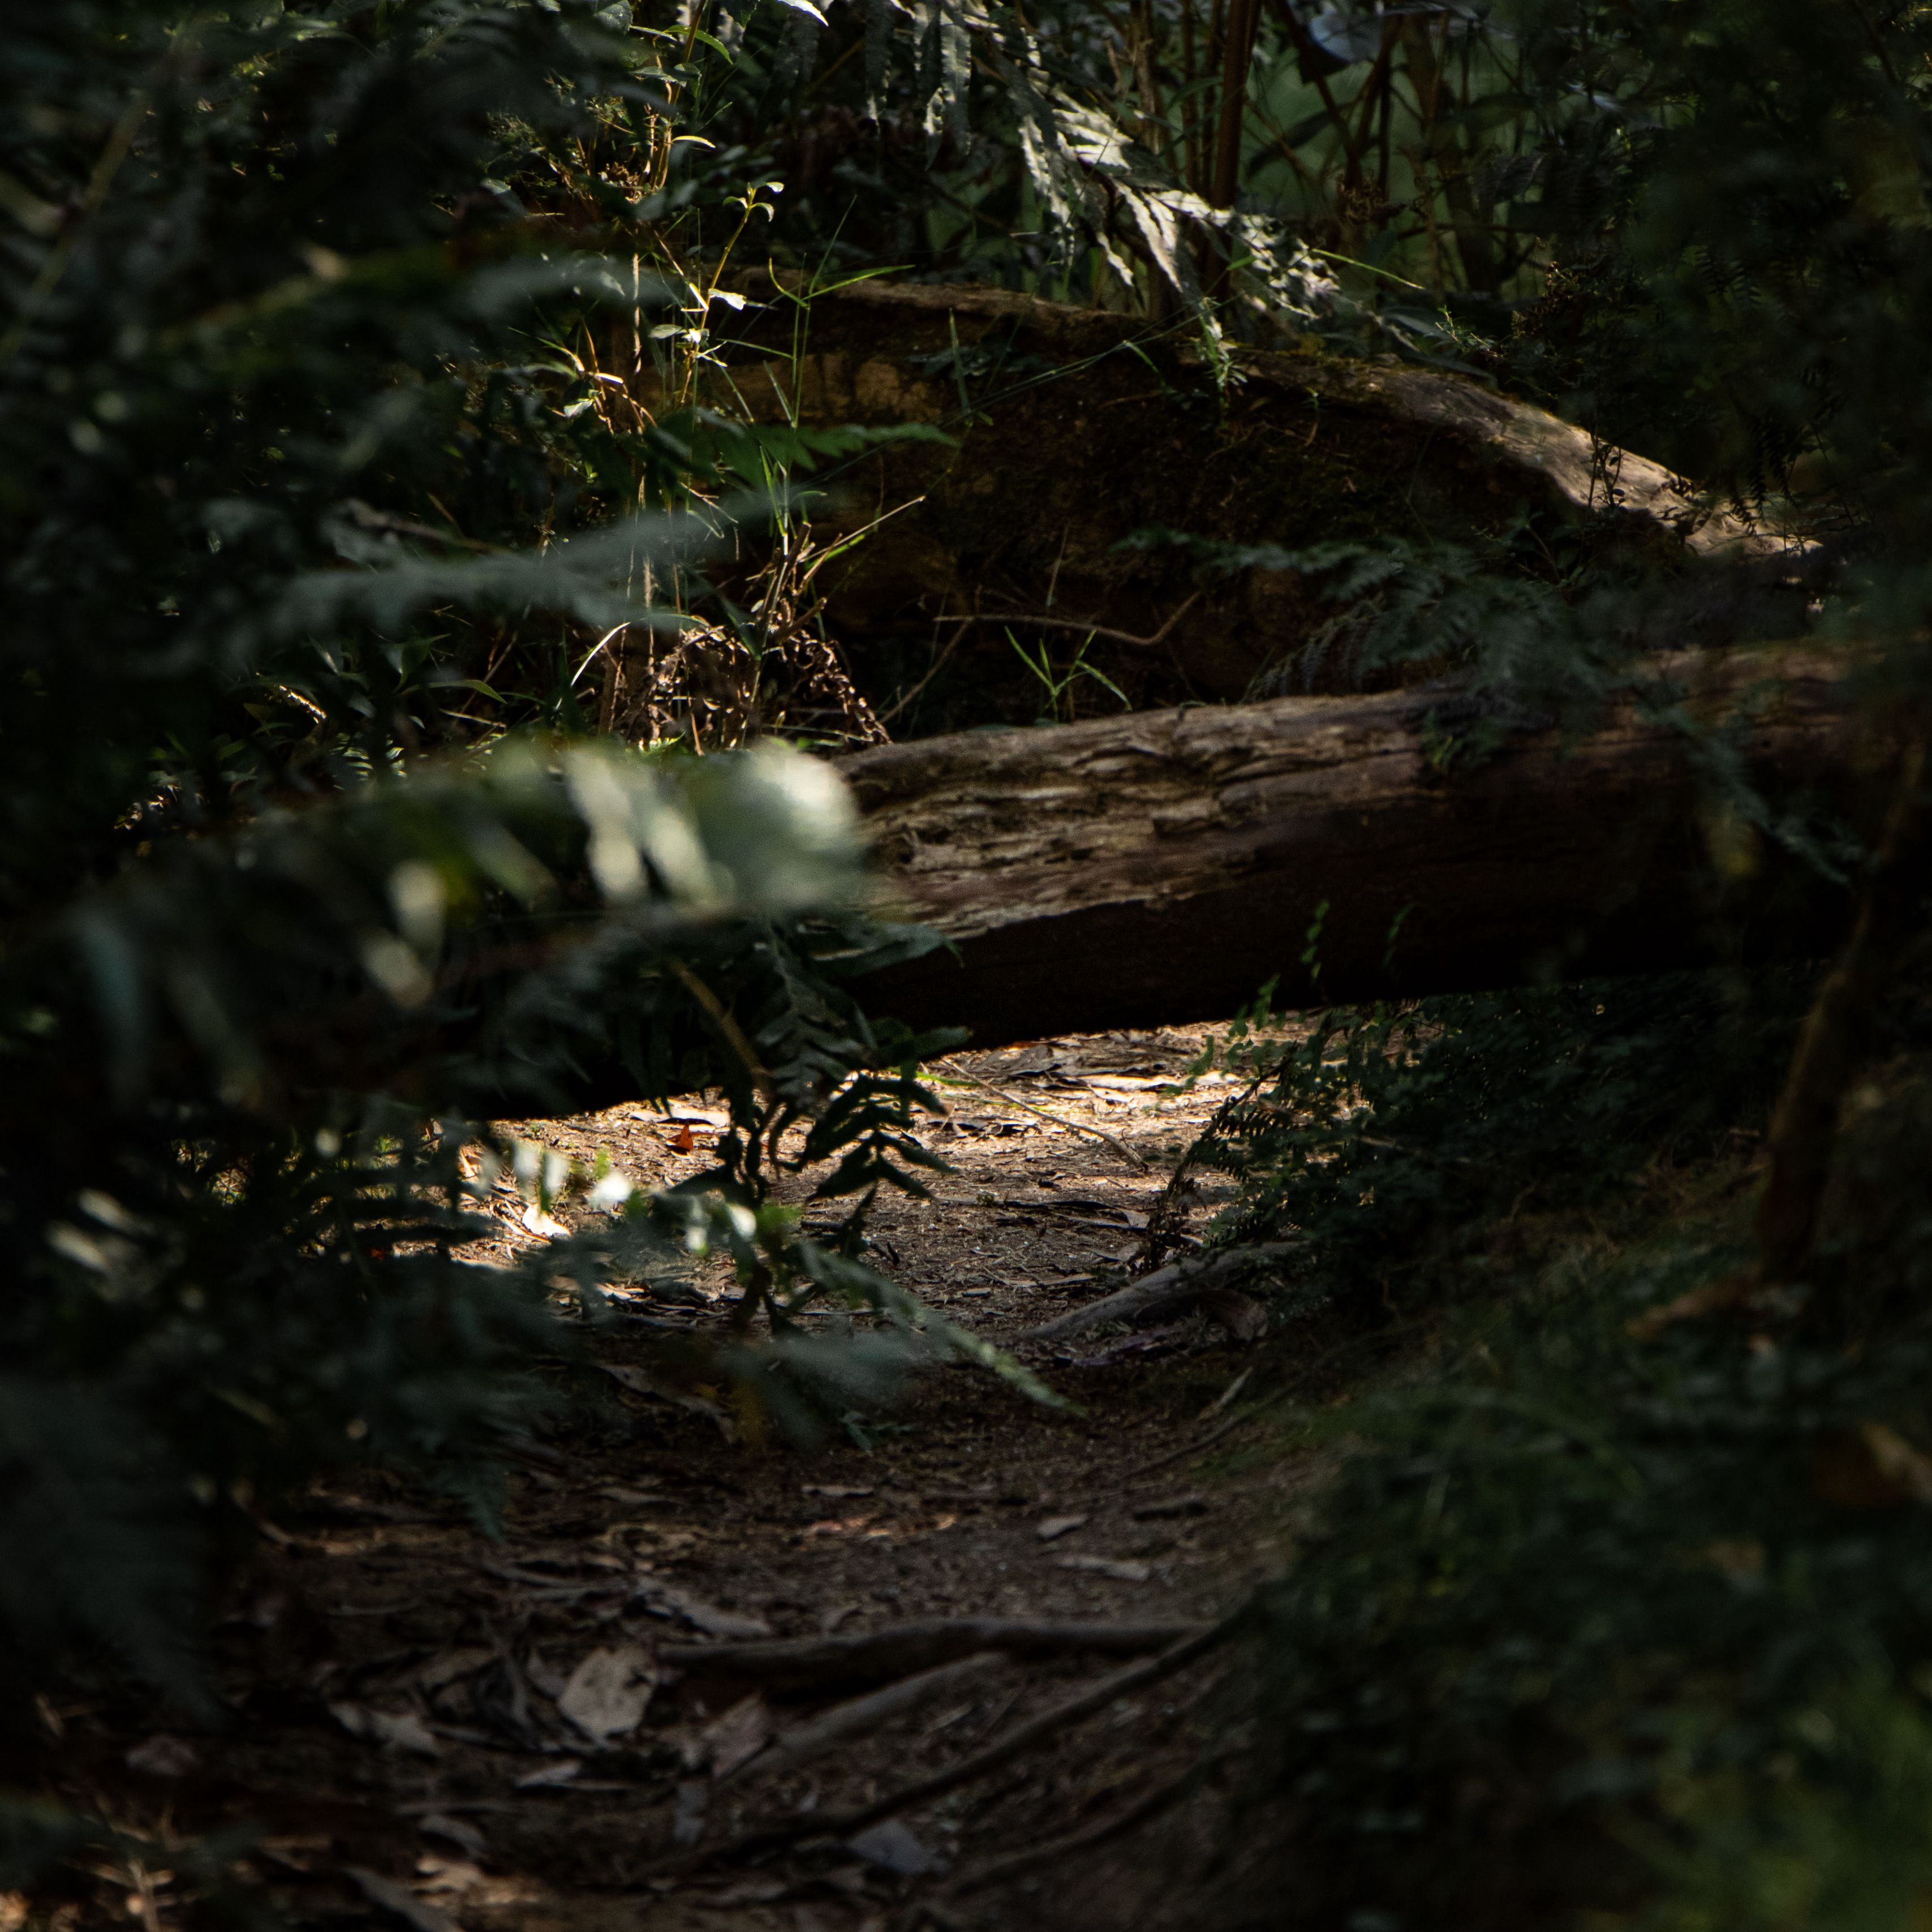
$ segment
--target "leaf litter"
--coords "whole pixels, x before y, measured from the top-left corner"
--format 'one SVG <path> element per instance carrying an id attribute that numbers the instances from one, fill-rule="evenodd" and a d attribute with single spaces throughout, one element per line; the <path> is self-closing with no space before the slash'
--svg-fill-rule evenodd
<path id="1" fill-rule="evenodd" d="M 247 1588 L 286 1612 L 223 1625 L 218 1666 L 242 1722 L 191 1747 L 230 1789 L 306 1876 L 277 1904 L 297 1927 L 326 1920 L 329 1883 L 414 1932 L 532 1932 L 563 1918 L 618 1932 L 604 1900 L 622 1896 L 703 1900 L 710 1932 L 793 1932 L 782 1900 L 801 1900 L 822 1932 L 864 1932 L 912 1892 L 941 1904 L 950 1870 L 984 1873 L 1067 1833 L 1215 1739 L 1202 1665 L 1170 1678 L 1154 1703 L 1114 1697 L 1090 1715 L 1088 1693 L 1222 1614 L 1281 1558 L 1280 1498 L 1204 1495 L 1198 1472 L 1150 1494 L 1127 1478 L 1144 1461 L 1172 1462 L 1251 1372 L 1232 1331 L 1253 1324 L 1234 1304 L 1178 1324 L 1151 1357 L 1130 1332 L 1087 1366 L 1057 1366 L 1081 1413 L 1046 1412 L 950 1370 L 927 1374 L 913 1403 L 812 1451 L 747 1443 L 716 1393 L 672 1380 L 626 1327 L 626 1311 L 659 1306 L 643 1284 L 610 1296 L 617 1319 L 588 1339 L 610 1394 L 596 1415 L 560 1423 L 512 1474 L 500 1541 L 374 1471 L 357 1477 L 354 1540 L 320 1535 L 291 1508 L 286 1542 L 263 1546 Z M 1172 1092 L 1202 1036 L 1179 1031 L 958 1056 L 962 1070 L 1010 1091 L 1050 1076 L 1056 1120 L 1023 1113 L 1010 1132 L 952 1141 L 932 1202 L 880 1202 L 870 1229 L 895 1275 L 928 1304 L 998 1340 L 1124 1284 L 1118 1234 L 1145 1225 L 1172 1163 L 1218 1097 Z M 567 1158 L 671 1186 L 703 1170 L 709 1149 L 668 1147 L 630 1109 L 515 1128 Z M 1095 1889 L 1119 1849 L 1069 1869 L 1064 1904 L 987 1890 L 976 1928 L 1145 1922 L 1148 1877 L 1129 1864 Z M 805 1642 L 874 1645 L 886 1674 L 854 1683 L 830 1662 L 748 1682 L 758 1652 Z M 176 1762 L 153 1720 L 122 1737 L 131 1805 Z M 836 1837 L 752 1858 L 730 1852 L 762 1820 L 820 1818 Z M 1162 1623 L 1124 1624 L 1122 1588 L 1158 1577 Z M 701 1274 L 679 1311 L 698 1324 L 724 1316 Z M 945 1783 L 950 1766 L 970 1774 L 953 1795 L 896 1808 L 893 1794 Z M 969 1647 L 986 1621 L 1040 1636 L 992 1650 Z M 241 1814 L 200 1798 L 182 1826 L 211 1831 Z M 1079 1529 L 1110 1553 L 1066 1557 L 1046 1548 Z M 274 1706 L 319 1718 L 271 1726 L 251 1714 Z M 838 1533 L 806 1535 L 831 1504 Z M 1060 1196 L 1075 1213 L 1016 1212 Z M 837 1838 L 838 1818 L 885 1812 Z M 186 1804 L 200 1775 L 167 1785 Z"/>

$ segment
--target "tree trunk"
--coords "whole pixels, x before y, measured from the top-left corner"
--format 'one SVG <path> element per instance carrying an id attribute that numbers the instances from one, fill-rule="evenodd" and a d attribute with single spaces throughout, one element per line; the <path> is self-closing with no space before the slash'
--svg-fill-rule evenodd
<path id="1" fill-rule="evenodd" d="M 1843 895 L 1771 848 L 1699 772 L 1687 734 L 1628 702 L 1574 740 L 1553 730 L 1515 734 L 1486 762 L 1441 770 L 1467 698 L 1419 691 L 1139 713 L 1057 728 L 970 733 L 865 750 L 839 761 L 865 812 L 896 910 L 935 925 L 957 947 L 891 969 L 866 984 L 872 1008 L 924 1024 L 966 1024 L 977 1044 L 1226 1016 L 1274 979 L 1280 1007 L 1822 952 L 1843 928 Z M 1753 777 L 1776 795 L 1826 789 L 1842 802 L 1857 729 L 1840 664 L 1819 654 L 1735 652 L 1674 658 L 1662 667 L 1693 711 L 1727 727 Z"/>

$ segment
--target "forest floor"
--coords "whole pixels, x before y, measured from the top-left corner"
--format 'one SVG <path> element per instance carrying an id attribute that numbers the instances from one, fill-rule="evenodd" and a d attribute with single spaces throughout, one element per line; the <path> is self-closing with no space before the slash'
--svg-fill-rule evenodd
<path id="1" fill-rule="evenodd" d="M 835 1438 L 804 1448 L 660 1377 L 667 1330 L 722 1322 L 724 1290 L 698 1275 L 695 1300 L 621 1292 L 538 1459 L 513 1474 L 501 1539 L 484 1538 L 458 1508 L 375 1475 L 322 1489 L 274 1521 L 218 1631 L 223 1690 L 238 1715 L 219 1735 L 162 1729 L 109 1700 L 45 1708 L 52 1784 L 146 1832 L 254 1831 L 244 1866 L 301 1925 L 410 1924 L 418 1932 L 914 1932 L 914 1928 L 1232 1927 L 1264 1916 L 1244 1755 L 1244 1713 L 1220 1690 L 1232 1652 L 1219 1647 L 1182 1668 L 1154 1660 L 1234 1609 L 1283 1561 L 1318 1465 L 1255 1392 L 1276 1385 L 1309 1347 L 1291 1335 L 1240 1342 L 1202 1315 L 1138 1331 L 1102 1330 L 1030 1358 L 1076 1410 L 1043 1408 L 977 1368 L 929 1369 Z M 1226 1076 L 1173 1090 L 1205 1035 L 1183 1030 L 1076 1038 L 957 1058 L 934 1070 L 952 1112 L 934 1142 L 953 1165 L 929 1202 L 884 1200 L 873 1224 L 881 1264 L 930 1304 L 997 1341 L 1121 1283 L 1174 1162 L 1229 1090 Z M 639 1182 L 664 1184 L 703 1166 L 723 1115 L 684 1104 L 526 1125 L 518 1130 L 586 1162 L 601 1150 Z M 894 1800 L 1096 1685 L 1098 1707 L 925 1800 Z M 159 1932 L 170 1917 L 165 1874 L 127 1873 L 126 1912 Z M 500 1205 L 504 1246 L 530 1242 L 519 1199 Z M 1029 1632 L 964 1628 L 974 1618 L 1026 1620 Z M 779 1820 L 777 1842 L 739 1842 Z"/>

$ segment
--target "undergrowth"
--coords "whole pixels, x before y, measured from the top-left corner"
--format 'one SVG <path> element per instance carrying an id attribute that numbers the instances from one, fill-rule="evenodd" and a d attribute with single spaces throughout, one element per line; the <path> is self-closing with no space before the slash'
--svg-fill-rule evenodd
<path id="1" fill-rule="evenodd" d="M 1426 1340 L 1352 1399 L 1292 1410 L 1303 1446 L 1336 1455 L 1332 1479 L 1286 1577 L 1268 1593 L 1259 1673 L 1286 1857 L 1304 1898 L 1295 1922 L 1382 1932 L 1421 1925 L 1568 1924 L 1718 1932 L 1916 1925 L 1932 1888 L 1927 1804 L 1932 1754 L 1932 1325 L 1924 1292 L 1932 1228 L 1924 1150 L 1932 1108 L 1927 1006 L 1914 996 L 1893 1004 L 1879 1058 L 1849 1110 L 1815 1264 L 1803 1282 L 1746 1291 L 1757 1139 L 1802 1006 L 1803 982 L 1674 976 L 1330 1016 L 1223 1114 L 1196 1160 L 1230 1174 L 1238 1191 L 1214 1226 L 1220 1240 L 1304 1236 L 1308 1258 L 1288 1271 L 1282 1310 Z"/>

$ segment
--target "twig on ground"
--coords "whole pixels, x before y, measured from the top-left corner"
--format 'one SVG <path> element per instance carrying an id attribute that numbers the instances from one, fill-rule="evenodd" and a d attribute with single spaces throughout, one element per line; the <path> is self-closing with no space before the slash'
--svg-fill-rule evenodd
<path id="1" fill-rule="evenodd" d="M 1192 1762 L 1174 1775 L 1155 1784 L 1123 1810 L 1082 1829 L 982 1864 L 957 1876 L 944 1888 L 945 1897 L 958 1898 L 1007 1882 L 1120 1837 L 1168 1808 L 1196 1786 L 1216 1760 Z"/>
<path id="2" fill-rule="evenodd" d="M 1149 1474 L 1204 1452 L 1230 1433 L 1292 1396 L 1324 1368 L 1360 1346 L 1411 1332 L 1424 1324 L 1406 1323 L 1353 1337 L 1325 1352 L 1281 1387 L 1249 1406 L 1193 1442 L 1135 1466 L 1124 1473 L 1121 1482 L 1129 1484 Z"/>
<path id="3" fill-rule="evenodd" d="M 1114 1702 L 1185 1668 L 1233 1636 L 1248 1621 L 1255 1607 L 1251 1599 L 1234 1613 L 1148 1659 L 1132 1664 L 1018 1724 L 969 1757 L 841 1816 L 835 1828 L 848 1836 L 899 1811 L 918 1807 L 1004 1764 L 1023 1752 Z M 814 1822 L 808 1817 L 800 1825 L 811 1829 Z M 827 1828 L 821 1817 L 815 1828 Z"/>
<path id="4" fill-rule="evenodd" d="M 1108 1144 L 1132 1163 L 1144 1168 L 1150 1164 L 1118 1136 L 1109 1131 L 1057 1114 L 1022 1099 L 955 1065 L 946 1065 L 942 1078 L 958 1078 L 1018 1109 L 1076 1132 L 1089 1136 Z"/>
<path id="5" fill-rule="evenodd" d="M 1058 1340 L 1075 1336 L 1109 1321 L 1124 1321 L 1179 1306 L 1210 1292 L 1243 1271 L 1249 1264 L 1268 1264 L 1300 1248 L 1302 1243 L 1265 1244 L 1168 1264 L 1124 1288 L 1039 1324 L 1012 1338 L 1015 1343 Z"/>
<path id="6" fill-rule="evenodd" d="M 718 1673 L 781 1691 L 890 1682 L 962 1658 L 990 1651 L 1029 1658 L 1089 1654 L 1138 1657 L 1200 1634 L 1201 1624 L 1143 1622 L 1108 1623 L 985 1617 L 922 1619 L 846 1636 L 705 1644 L 662 1643 L 656 1653 L 661 1663 L 691 1674 Z"/>
<path id="7" fill-rule="evenodd" d="M 1252 1378 L 1254 1372 L 1254 1365 L 1251 1364 L 1238 1373 L 1217 1397 L 1204 1408 L 1196 1419 L 1204 1422 L 1210 1417 L 1224 1412 Z"/>
<path id="8" fill-rule="evenodd" d="M 658 1862 L 647 1876 L 682 1871 L 716 1860 L 730 1860 L 780 1848 L 802 1837 L 846 1838 L 899 1812 L 918 1808 L 976 1779 L 1125 1696 L 1173 1675 L 1229 1640 L 1247 1624 L 1256 1605 L 1252 1598 L 1232 1614 L 1160 1653 L 1100 1678 L 1061 1702 L 1023 1720 L 974 1754 L 939 1772 L 885 1794 L 868 1804 L 841 1814 L 812 1810 L 782 1818 L 711 1847 L 700 1846 Z"/>
<path id="9" fill-rule="evenodd" d="M 940 1665 L 839 1705 L 777 1738 L 769 1749 L 748 1760 L 717 1782 L 721 1785 L 748 1778 L 780 1776 L 802 1768 L 851 1739 L 863 1736 L 892 1718 L 913 1709 L 1006 1660 L 996 1651 L 984 1652 Z"/>

